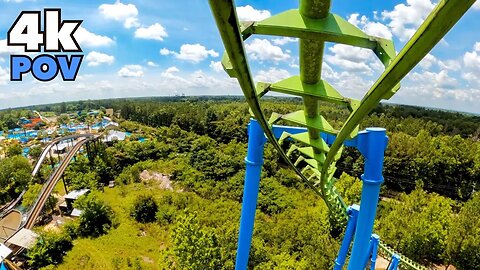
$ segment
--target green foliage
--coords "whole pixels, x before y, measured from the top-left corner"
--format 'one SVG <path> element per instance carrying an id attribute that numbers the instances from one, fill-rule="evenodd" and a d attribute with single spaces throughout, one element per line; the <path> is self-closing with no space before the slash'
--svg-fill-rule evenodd
<path id="1" fill-rule="evenodd" d="M 441 256 L 446 247 L 445 240 L 451 228 L 452 211 L 453 201 L 449 199 L 433 193 L 428 193 L 418 187 L 413 192 L 407 195 L 402 193 L 399 201 L 392 200 L 385 202 L 381 202 L 380 216 L 377 220 L 376 228 L 378 233 L 384 241 L 392 245 L 394 249 L 398 250 L 403 254 L 412 259 L 423 262 L 441 262 Z"/>
<path id="2" fill-rule="evenodd" d="M 446 240 L 446 256 L 448 261 L 455 265 L 458 270 L 476 269 L 480 264 L 480 203 L 480 193 L 477 192 L 470 200 L 466 202 L 454 220 Z"/>
<path id="3" fill-rule="evenodd" d="M 15 143 L 11 145 L 7 148 L 6 155 L 8 157 L 13 157 L 15 156 L 22 155 L 23 151 L 21 144 Z"/>
<path id="4" fill-rule="evenodd" d="M 213 229 L 200 225 L 196 216 L 196 214 L 185 214 L 178 218 L 177 223 L 172 232 L 173 251 L 175 262 L 172 266 L 177 269 L 187 270 L 208 269 L 221 269 L 221 254 L 217 237 Z"/>
<path id="5" fill-rule="evenodd" d="M 39 268 L 53 264 L 55 265 L 61 263 L 66 252 L 70 250 L 73 246 L 72 241 L 70 237 L 64 234 L 60 234 L 51 232 L 45 232 L 40 235 L 35 244 L 32 248 L 28 250 L 27 256 L 29 259 L 28 261 L 29 265 L 35 268 Z"/>
<path id="6" fill-rule="evenodd" d="M 362 188 L 362 182 L 357 178 L 351 176 L 343 172 L 338 180 L 335 185 L 339 193 L 344 201 L 346 205 L 360 204 L 360 200 Z"/>
<path id="7" fill-rule="evenodd" d="M 42 152 L 42 148 L 39 146 L 35 146 L 31 147 L 28 153 L 28 154 L 32 159 L 37 160 L 40 156 Z"/>
<path id="8" fill-rule="evenodd" d="M 42 185 L 38 184 L 35 183 L 35 184 L 29 186 L 29 187 L 23 196 L 22 201 L 22 206 L 26 208 L 30 207 L 35 201 L 38 195 L 39 195 L 42 188 Z"/>
<path id="9" fill-rule="evenodd" d="M 70 189 L 75 190 L 82 189 L 86 188 L 92 190 L 96 190 L 98 186 L 98 182 L 99 182 L 97 174 L 93 171 L 85 173 L 78 173 L 71 176 L 70 175 L 71 178 L 67 181 L 67 185 L 68 185 Z"/>
<path id="10" fill-rule="evenodd" d="M 155 200 L 152 195 L 143 195 L 138 197 L 134 203 L 133 208 L 131 212 L 131 216 L 137 221 L 141 223 L 143 223 L 154 222 L 156 219 L 156 215 L 158 210 L 158 206 Z"/>
<path id="11" fill-rule="evenodd" d="M 78 234 L 82 236 L 86 236 L 97 237 L 108 232 L 108 231 L 113 225 L 114 214 L 110 206 L 109 206 L 102 201 L 94 194 L 89 194 L 91 195 L 81 197 L 80 199 L 75 202 L 75 207 L 82 210 L 79 220 Z"/>
<path id="12" fill-rule="evenodd" d="M 7 158 L 1 160 L 0 165 L 0 203 L 2 204 L 11 200 L 17 197 L 20 193 L 28 184 L 30 180 L 31 176 L 31 172 L 32 168 L 27 159 L 22 156 L 19 155 Z"/>

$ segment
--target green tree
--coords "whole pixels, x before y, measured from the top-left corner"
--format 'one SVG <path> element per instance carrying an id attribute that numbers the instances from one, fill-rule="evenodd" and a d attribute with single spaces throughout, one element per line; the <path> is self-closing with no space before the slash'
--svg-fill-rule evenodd
<path id="1" fill-rule="evenodd" d="M 179 217 L 171 236 L 173 241 L 174 246 L 173 251 L 175 259 L 174 267 L 183 270 L 212 269 L 221 269 L 221 253 L 217 238 L 213 229 L 206 227 L 202 227 L 199 223 L 196 214 L 186 214 Z"/>
<path id="2" fill-rule="evenodd" d="M 480 264 L 480 197 L 480 193 L 477 192 L 468 202 L 466 202 L 455 219 L 447 236 L 446 245 L 446 256 L 449 262 L 455 265 L 458 270 L 476 269 Z"/>
<path id="3" fill-rule="evenodd" d="M 23 156 L 17 155 L 17 156 L 6 158 L 0 161 L 0 203 L 4 203 L 16 197 L 23 189 L 27 187 L 31 177 L 31 172 L 32 168 L 27 159 Z"/>
<path id="4" fill-rule="evenodd" d="M 28 153 L 31 158 L 35 160 L 39 160 L 38 159 L 40 156 L 42 152 L 42 148 L 39 146 L 34 146 L 30 148 L 29 153 Z"/>
<path id="5" fill-rule="evenodd" d="M 66 125 L 70 122 L 70 118 L 67 114 L 63 114 L 61 115 L 57 118 L 57 121 L 60 126 L 61 125 Z"/>
<path id="6" fill-rule="evenodd" d="M 72 241 L 70 237 L 64 234 L 60 234 L 51 232 L 45 232 L 40 235 L 35 244 L 32 248 L 28 250 L 27 255 L 29 259 L 28 262 L 32 267 L 37 268 L 44 267 L 52 264 L 56 265 L 62 262 L 63 257 L 69 249 L 70 250 L 73 246 Z"/>
<path id="7" fill-rule="evenodd" d="M 79 218 L 79 225 L 78 230 L 80 236 L 86 236 L 97 237 L 104 234 L 112 227 L 114 215 L 113 211 L 110 206 L 107 205 L 93 194 L 82 197 L 75 202 L 75 207 L 83 211 L 82 212 Z"/>
<path id="8" fill-rule="evenodd" d="M 381 202 L 380 212 L 380 216 L 377 220 L 376 228 L 378 233 L 386 243 L 391 245 L 409 258 L 426 263 L 431 262 L 442 262 L 442 255 L 445 248 L 445 240 L 449 232 L 451 221 L 453 201 L 434 193 L 426 193 L 420 186 L 408 195 L 402 194 L 399 201 L 392 200 L 387 202 Z"/>
<path id="9" fill-rule="evenodd" d="M 142 195 L 138 197 L 134 203 L 133 208 L 131 212 L 131 216 L 137 221 L 141 223 L 145 223 L 154 222 L 156 219 L 156 215 L 158 210 L 158 206 L 153 196 L 149 195 Z"/>
<path id="10" fill-rule="evenodd" d="M 20 144 L 16 143 L 14 144 L 13 144 L 7 148 L 6 156 L 9 157 L 13 157 L 18 155 L 22 155 L 23 151 L 22 146 Z"/>

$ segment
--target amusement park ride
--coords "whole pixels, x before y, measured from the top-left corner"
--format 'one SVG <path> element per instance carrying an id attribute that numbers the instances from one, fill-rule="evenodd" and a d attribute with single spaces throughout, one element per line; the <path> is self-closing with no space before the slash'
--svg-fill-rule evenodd
<path id="1" fill-rule="evenodd" d="M 384 128 L 369 128 L 358 132 L 359 123 L 382 100 L 390 99 L 399 89 L 401 79 L 407 75 L 447 33 L 473 4 L 476 0 L 441 0 L 401 51 L 397 55 L 392 41 L 367 35 L 341 17 L 330 12 L 330 0 L 300 0 L 299 9 L 289 10 L 258 22 L 238 22 L 234 0 L 208 0 L 226 50 L 222 60 L 222 65 L 229 76 L 237 78 L 248 103 L 253 117 L 249 125 L 249 137 L 246 161 L 246 171 L 236 263 L 236 270 L 247 269 L 255 216 L 260 177 L 263 161 L 263 147 L 267 140 L 276 148 L 285 161 L 307 185 L 313 189 L 325 202 L 330 212 L 332 225 L 339 228 L 346 226 L 343 240 L 334 266 L 335 270 L 342 270 L 349 254 L 348 270 L 374 269 L 378 248 L 393 257 L 388 270 L 396 269 L 400 266 L 413 269 L 427 269 L 387 247 L 373 231 L 373 227 L 381 184 L 384 154 L 388 140 Z M 321 79 L 322 59 L 325 41 L 371 49 L 383 64 L 386 69 L 361 100 L 344 97 L 326 81 Z M 248 38 L 255 34 L 299 38 L 300 76 L 295 76 L 273 83 L 253 83 L 243 43 Z M 365 158 L 364 172 L 362 176 L 363 185 L 360 206 L 354 205 L 347 207 L 335 188 L 335 165 L 344 147 L 356 147 Z M 283 114 L 273 113 L 267 121 L 260 105 L 260 98 L 270 91 L 297 96 L 303 98 L 304 110 Z M 335 130 L 322 115 L 320 101 L 347 106 L 350 114 L 340 130 Z M 281 120 L 300 127 L 274 125 Z M 287 149 L 281 146 L 286 139 L 294 143 Z"/>

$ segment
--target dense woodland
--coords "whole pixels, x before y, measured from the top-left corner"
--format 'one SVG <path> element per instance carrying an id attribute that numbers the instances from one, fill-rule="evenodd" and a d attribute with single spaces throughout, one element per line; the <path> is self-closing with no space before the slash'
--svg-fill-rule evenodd
<path id="1" fill-rule="evenodd" d="M 27 253 L 31 266 L 52 269 L 71 269 L 79 265 L 87 269 L 233 269 L 244 178 L 246 145 L 246 125 L 249 119 L 248 107 L 241 98 L 173 98 L 168 99 L 104 100 L 40 106 L 34 109 L 62 113 L 87 109 L 113 108 L 120 113 L 120 129 L 134 133 L 128 140 L 111 145 L 95 144 L 95 157 L 79 157 L 66 169 L 65 178 L 68 188 L 91 188 L 94 192 L 77 203 L 77 207 L 85 211 L 80 218 L 64 226 L 61 233 L 42 233 L 41 240 Z M 385 159 L 385 179 L 375 229 L 383 241 L 410 258 L 427 265 L 433 264 L 454 265 L 459 269 L 480 269 L 480 195 L 477 191 L 480 178 L 480 117 L 411 107 L 382 105 L 362 122 L 362 126 L 386 126 L 390 140 Z M 286 168 L 271 145 L 266 145 L 255 230 L 250 257 L 250 267 L 256 269 L 331 269 L 343 235 L 332 235 L 327 210 L 320 198 L 300 181 L 292 171 Z M 31 167 L 13 145 L 5 159 L 1 160 L 0 180 L 1 184 L 0 200 L 4 203 L 14 198 L 26 183 L 30 185 L 25 198 L 33 198 L 43 180 L 50 172 L 50 166 L 44 166 L 39 177 L 31 181 L 28 177 Z M 347 149 L 338 164 L 337 188 L 348 204 L 359 203 L 361 184 L 357 177 L 362 172 L 363 160 L 355 150 Z M 300 99 L 268 99 L 264 104 L 265 112 L 291 112 L 302 107 Z M 140 175 L 144 170 L 169 174 L 174 183 L 174 190 L 160 190 L 157 183 L 142 180 Z M 347 110 L 326 104 L 322 109 L 326 118 L 338 129 L 347 116 Z M 29 112 L 23 109 L 0 111 L 0 123 L 11 129 L 11 118 Z M 114 189 L 101 188 L 113 179 L 117 185 Z M 138 142 L 137 136 L 147 137 L 147 142 Z M 28 199 L 22 203 L 28 206 Z"/>

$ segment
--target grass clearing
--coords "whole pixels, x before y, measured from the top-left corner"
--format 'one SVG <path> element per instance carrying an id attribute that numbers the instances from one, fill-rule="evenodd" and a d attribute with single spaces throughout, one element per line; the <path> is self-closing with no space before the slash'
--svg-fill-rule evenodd
<path id="1" fill-rule="evenodd" d="M 159 265 L 159 261 L 162 256 L 162 252 L 169 244 L 169 234 L 167 226 L 161 226 L 155 223 L 147 224 L 139 224 L 132 219 L 129 214 L 134 201 L 137 196 L 150 192 L 156 197 L 160 197 L 163 191 L 148 185 L 138 183 L 130 185 L 111 188 L 105 188 L 104 192 L 98 192 L 99 197 L 105 201 L 112 207 L 115 212 L 115 218 L 118 225 L 107 234 L 94 239 L 90 238 L 83 238 L 75 240 L 73 249 L 67 253 L 62 264 L 48 269 L 160 269 Z"/>

